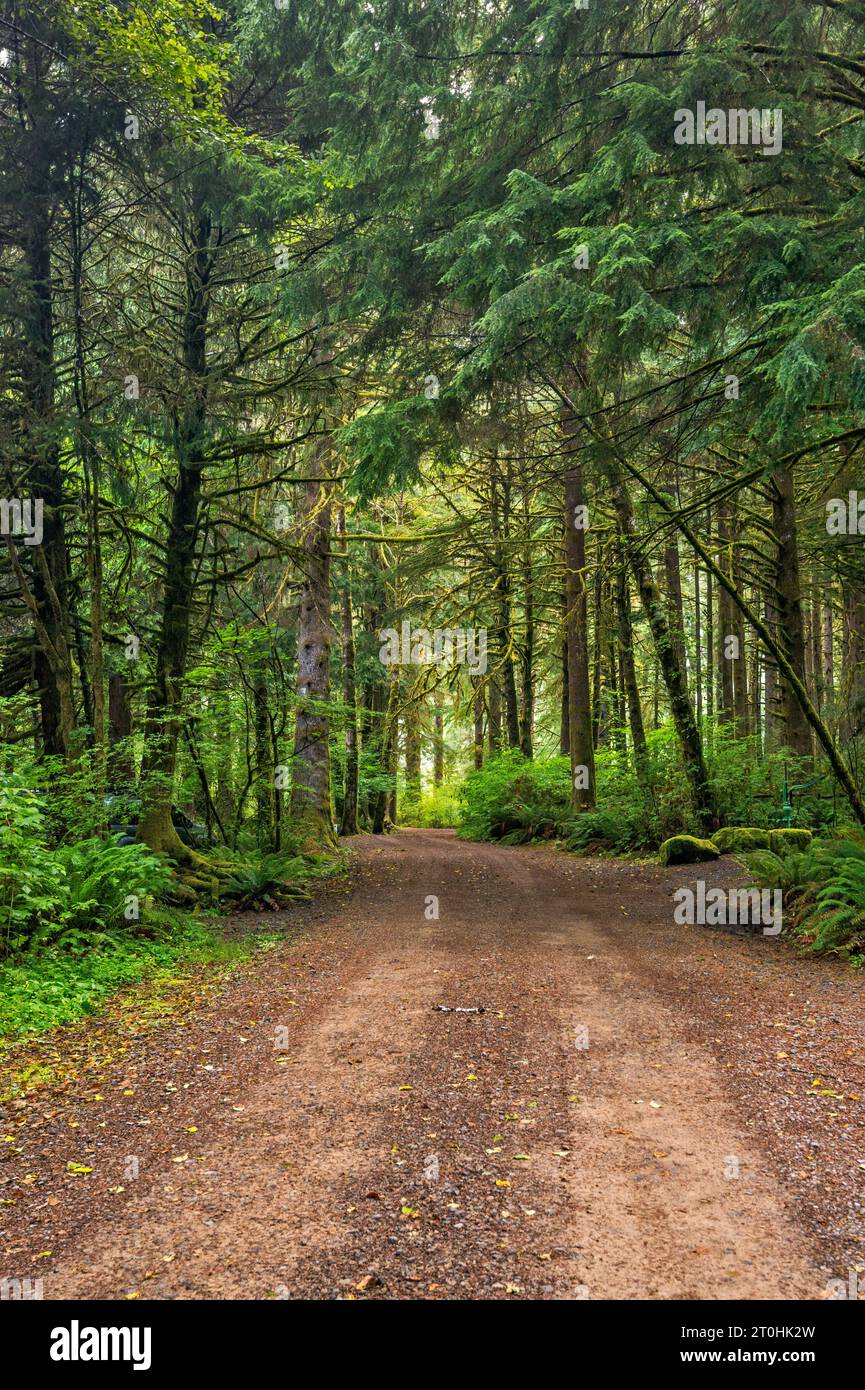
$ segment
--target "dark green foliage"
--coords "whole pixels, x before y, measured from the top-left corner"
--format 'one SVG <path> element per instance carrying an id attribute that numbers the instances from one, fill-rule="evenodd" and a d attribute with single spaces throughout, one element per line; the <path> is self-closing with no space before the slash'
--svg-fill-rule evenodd
<path id="1" fill-rule="evenodd" d="M 227 943 L 213 928 L 179 911 L 162 910 L 145 933 L 123 931 L 86 942 L 80 938 L 0 962 L 0 1038 L 5 1042 L 24 1035 L 36 1035 L 96 1012 L 112 993 L 147 976 L 174 978 L 178 971 L 206 963 L 232 963 L 254 944 Z"/>
<path id="2" fill-rule="evenodd" d="M 649 850 L 652 846 L 652 832 L 643 815 L 637 810 L 614 812 L 605 811 L 588 812 L 572 819 L 564 828 L 567 833 L 566 846 L 570 851 L 584 854 L 599 853 L 628 854 Z"/>
<path id="3" fill-rule="evenodd" d="M 790 849 L 781 857 L 769 851 L 762 851 L 746 856 L 747 867 L 758 887 L 782 888 L 785 923 L 802 950 L 812 954 L 836 954 L 858 965 L 865 963 L 865 841 L 857 837 L 830 841 L 816 840 L 804 850 Z"/>
<path id="4" fill-rule="evenodd" d="M 120 846 L 105 838 L 91 837 L 52 848 L 49 843 L 50 803 L 46 795 L 30 785 L 32 769 L 25 766 L 0 778 L 0 949 L 9 954 L 54 943 L 68 946 L 98 939 L 118 931 L 134 931 L 147 921 L 155 897 L 166 892 L 172 876 L 166 863 L 141 845 Z"/>
<path id="5" fill-rule="evenodd" d="M 570 815 L 570 767 L 567 759 L 559 758 L 533 762 L 526 760 L 516 749 L 488 761 L 481 769 L 469 773 L 459 790 L 461 819 L 458 833 L 465 839 L 506 840 L 510 843 L 523 843 L 536 838 L 557 838 Z"/>
<path id="6" fill-rule="evenodd" d="M 277 910 L 299 899 L 308 899 L 310 895 L 303 885 L 303 879 L 309 877 L 309 864 L 303 856 L 286 856 L 271 854 L 257 857 L 253 855 L 244 858 L 234 866 L 221 887 L 220 896 L 222 902 L 229 910 Z"/>

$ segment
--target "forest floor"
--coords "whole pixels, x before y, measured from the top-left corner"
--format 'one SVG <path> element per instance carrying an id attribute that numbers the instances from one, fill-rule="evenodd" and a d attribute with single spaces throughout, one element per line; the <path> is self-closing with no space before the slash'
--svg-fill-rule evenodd
<path id="1" fill-rule="evenodd" d="M 287 930 L 286 939 L 205 991 L 186 990 L 152 1029 L 129 1030 L 123 1011 L 64 1030 L 73 1054 L 91 1059 L 58 1082 L 36 1083 L 6 1106 L 5 1155 L 0 1167 L 0 1277 L 42 1277 L 45 1298 L 826 1298 L 828 1281 L 865 1267 L 865 1008 L 861 977 L 838 963 L 797 959 L 784 941 L 673 923 L 671 892 L 697 877 L 727 886 L 737 879 L 733 861 L 681 869 L 458 841 L 450 831 L 417 831 L 349 841 L 357 856 L 347 879 L 327 884 L 316 901 L 253 924 Z M 439 920 L 424 916 L 427 896 L 439 897 Z M 227 922 L 229 933 L 249 930 L 247 917 Z"/>

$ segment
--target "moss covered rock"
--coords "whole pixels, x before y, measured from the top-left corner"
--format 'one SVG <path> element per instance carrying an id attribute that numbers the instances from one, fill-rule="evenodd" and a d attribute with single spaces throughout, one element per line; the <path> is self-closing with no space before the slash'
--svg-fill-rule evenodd
<path id="1" fill-rule="evenodd" d="M 807 849 L 813 838 L 812 832 L 802 828 L 790 828 L 771 831 L 769 837 L 769 848 L 775 855 L 782 856 L 790 850 L 803 850 Z"/>
<path id="2" fill-rule="evenodd" d="M 721 854 L 741 852 L 769 848 L 770 842 L 770 831 L 754 827 L 725 827 L 713 834 L 711 840 Z"/>
<path id="3" fill-rule="evenodd" d="M 678 835 L 665 840 L 660 848 L 659 857 L 661 864 L 668 865 L 701 862 L 719 858 L 719 851 L 711 841 L 687 835 Z"/>

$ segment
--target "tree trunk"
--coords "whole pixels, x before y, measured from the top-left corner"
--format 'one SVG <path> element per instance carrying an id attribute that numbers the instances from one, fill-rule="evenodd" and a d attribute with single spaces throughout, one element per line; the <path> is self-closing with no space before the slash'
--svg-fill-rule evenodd
<path id="1" fill-rule="evenodd" d="M 678 534 L 673 528 L 664 550 L 664 569 L 666 585 L 668 622 L 676 660 L 682 672 L 686 691 L 688 690 L 683 598 Z M 674 505 L 679 506 L 678 488 L 674 479 L 672 479 Z"/>
<path id="2" fill-rule="evenodd" d="M 476 771 L 483 766 L 484 758 L 484 692 L 482 683 L 476 678 L 474 684 L 473 707 L 473 764 Z"/>
<path id="3" fill-rule="evenodd" d="M 533 756 L 534 694 L 534 577 L 530 542 L 527 536 L 523 569 L 525 631 L 522 661 L 522 693 L 520 717 L 520 747 L 525 757 L 530 760 Z M 527 515 L 525 522 L 527 529 L 530 523 Z"/>
<path id="4" fill-rule="evenodd" d="M 51 173 L 48 166 L 34 171 L 34 186 L 39 190 L 29 215 L 23 251 L 31 303 L 24 324 L 25 350 L 21 366 L 24 413 L 21 431 L 29 494 L 43 505 L 43 536 L 34 561 L 32 592 L 38 614 L 33 614 L 36 633 L 34 668 L 40 707 L 43 753 L 70 760 L 73 754 L 74 707 L 73 680 L 67 582 L 68 563 L 63 506 L 64 494 L 58 447 L 52 427 L 55 402 L 54 319 L 52 292 L 50 229 L 50 197 Z M 51 145 L 46 135 L 44 149 Z"/>
<path id="5" fill-rule="evenodd" d="M 748 700 L 746 634 L 742 614 L 736 605 L 732 603 L 731 620 L 731 630 L 737 641 L 738 658 L 733 662 L 735 730 L 737 737 L 746 738 L 750 732 L 750 713 Z M 737 589 L 744 594 L 744 582 L 739 548 L 734 543 L 739 530 L 736 505 L 732 503 L 730 511 L 731 550 L 731 571 Z"/>
<path id="6" fill-rule="evenodd" d="M 420 707 L 412 692 L 405 707 L 404 716 L 405 742 L 405 813 L 416 813 L 421 798 L 421 732 Z"/>
<path id="7" fill-rule="evenodd" d="M 719 681 L 717 710 L 719 722 L 735 725 L 735 681 L 731 642 L 735 638 L 732 601 L 727 591 L 722 587 L 719 591 L 718 602 L 718 613 L 719 617 L 717 639 Z M 732 572 L 730 540 L 729 512 L 726 503 L 719 503 L 717 510 L 718 532 L 718 565 L 730 577 Z"/>
<path id="8" fill-rule="evenodd" d="M 647 747 L 635 665 L 633 627 L 627 570 L 622 553 L 617 572 L 616 599 L 621 666 L 636 773 L 640 784 L 646 787 L 648 779 Z"/>
<path id="9" fill-rule="evenodd" d="M 604 451 L 602 465 L 623 537 L 628 560 L 650 630 L 679 740 L 696 816 L 703 830 L 708 831 L 717 826 L 717 815 L 699 734 L 684 679 L 669 629 L 664 604 L 642 544 L 629 493 L 612 453 Z"/>
<path id="10" fill-rule="evenodd" d="M 505 543 L 510 533 L 510 476 L 500 477 L 497 461 L 493 459 L 490 500 L 490 523 L 493 540 L 495 580 L 497 669 L 504 705 L 505 723 L 509 749 L 520 748 L 519 714 L 513 652 L 513 629 L 510 567 Z"/>
<path id="11" fill-rule="evenodd" d="M 192 239 L 195 248 L 187 269 L 181 351 L 187 380 L 187 408 L 174 427 L 174 447 L 178 468 L 174 488 L 165 555 L 165 574 L 154 678 L 149 694 L 145 724 L 145 746 L 141 769 L 142 807 L 137 839 L 183 862 L 197 858 L 181 841 L 172 823 L 171 804 L 176 767 L 182 693 L 190 636 L 194 564 L 197 545 L 204 462 L 203 456 L 207 382 L 207 328 L 212 260 L 210 252 L 211 226 L 209 214 L 201 212 L 195 224 Z"/>
<path id="12" fill-rule="evenodd" d="M 584 811 L 595 807 L 595 773 L 588 655 L 585 534 L 587 514 L 581 467 L 576 454 L 578 424 L 573 412 L 566 407 L 561 411 L 561 426 L 566 464 L 564 479 L 564 545 L 568 679 L 569 748 L 571 768 L 571 803 L 575 810 Z"/>
<path id="13" fill-rule="evenodd" d="M 437 789 L 443 785 L 444 777 L 444 719 L 442 697 L 440 689 L 436 687 L 433 695 L 434 715 L 433 760 L 433 784 Z"/>
<path id="14" fill-rule="evenodd" d="M 276 782 L 272 754 L 271 722 L 269 712 L 266 667 L 263 653 L 257 656 L 253 690 L 255 761 L 255 790 L 257 813 L 256 833 L 258 846 L 261 851 L 269 853 L 275 849 L 275 796 Z"/>
<path id="15" fill-rule="evenodd" d="M 488 751 L 491 758 L 501 751 L 502 741 L 501 704 L 500 690 L 496 676 L 494 673 L 487 683 L 488 697 Z"/>
<path id="16" fill-rule="evenodd" d="M 327 446 L 319 442 L 310 463 L 309 481 L 305 484 L 301 543 L 304 552 L 303 581 L 298 624 L 297 661 L 297 698 L 289 817 L 305 842 L 311 845 L 332 844 L 335 840 L 331 802 L 329 723 L 326 707 L 330 698 L 331 597 L 330 587 L 331 503 L 324 477 L 323 455 Z"/>
<path id="17" fill-rule="evenodd" d="M 865 592 L 858 582 L 846 578 L 843 582 L 843 638 L 840 700 L 841 710 L 841 737 L 849 742 L 865 733 Z"/>
<path id="18" fill-rule="evenodd" d="M 773 526 L 777 547 L 775 587 L 779 636 L 789 663 L 802 685 L 806 685 L 805 648 L 799 567 L 798 544 L 792 468 L 786 467 L 773 473 Z M 811 732 L 802 707 L 789 682 L 781 679 L 781 691 L 785 746 L 800 757 L 809 758 L 812 754 Z"/>
<path id="19" fill-rule="evenodd" d="M 121 791 L 135 784 L 135 771 L 131 740 L 133 724 L 129 685 L 124 672 L 116 671 L 110 675 L 108 685 L 108 716 L 109 738 L 108 768 L 110 783 L 114 789 Z"/>
<path id="20" fill-rule="evenodd" d="M 343 553 L 346 558 L 340 597 L 341 634 L 343 671 L 343 701 L 345 708 L 345 771 L 343 797 L 339 834 L 345 836 L 358 834 L 359 753 L 356 678 L 356 662 L 350 565 L 348 559 L 348 544 L 343 538 Z M 337 511 L 337 535 L 345 538 L 345 510 L 341 505 Z"/>
<path id="21" fill-rule="evenodd" d="M 568 661 L 567 624 L 567 592 L 566 581 L 563 579 L 561 606 L 561 688 L 560 711 L 560 756 L 569 756 L 570 750 L 569 710 Z"/>

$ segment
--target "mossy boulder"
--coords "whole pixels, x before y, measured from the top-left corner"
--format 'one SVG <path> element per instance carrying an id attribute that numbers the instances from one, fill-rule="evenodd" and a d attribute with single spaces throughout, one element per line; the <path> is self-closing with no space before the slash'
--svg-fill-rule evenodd
<path id="1" fill-rule="evenodd" d="M 668 865 L 702 862 L 719 858 L 720 852 L 711 841 L 687 835 L 679 835 L 668 838 L 660 847 L 659 856 L 661 864 Z"/>
<path id="2" fill-rule="evenodd" d="M 769 839 L 769 848 L 775 855 L 782 856 L 790 850 L 807 850 L 813 838 L 812 832 L 803 828 L 789 828 L 770 831 Z"/>
<path id="3" fill-rule="evenodd" d="M 724 827 L 711 836 L 711 840 L 721 854 L 735 853 L 760 849 L 766 849 L 770 847 L 770 831 L 754 827 Z"/>

